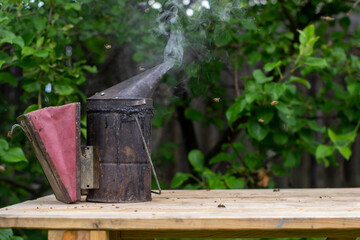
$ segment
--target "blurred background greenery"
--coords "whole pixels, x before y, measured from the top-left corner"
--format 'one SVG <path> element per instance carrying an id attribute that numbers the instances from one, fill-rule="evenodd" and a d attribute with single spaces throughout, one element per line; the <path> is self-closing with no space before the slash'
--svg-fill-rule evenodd
<path id="1" fill-rule="evenodd" d="M 80 101 L 84 111 L 87 97 L 156 65 L 163 61 L 163 51 L 173 27 L 169 22 L 169 13 L 177 15 L 177 26 L 184 33 L 185 49 L 183 63 L 166 75 L 154 97 L 155 116 L 153 122 L 153 157 L 163 188 L 206 189 L 225 189 L 291 187 L 339 187 L 360 186 L 359 141 L 357 137 L 360 121 L 360 85 L 359 78 L 360 16 L 357 10 L 358 1 L 328 0 L 245 0 L 174 0 L 170 1 L 84 0 L 2 0 L 0 6 L 0 207 L 49 194 L 51 189 L 23 133 L 16 131 L 11 139 L 6 136 L 19 115 L 41 108 Z M 16 238 L 11 230 L 0 230 L 0 239 L 46 239 L 44 231 L 14 230 Z M 84 145 L 86 138 L 86 114 L 82 112 L 82 134 Z"/>

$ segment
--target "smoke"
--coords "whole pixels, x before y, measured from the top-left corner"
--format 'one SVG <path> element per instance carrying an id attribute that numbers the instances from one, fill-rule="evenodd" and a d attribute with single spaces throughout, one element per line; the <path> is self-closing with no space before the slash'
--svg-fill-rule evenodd
<path id="1" fill-rule="evenodd" d="M 175 66 L 179 66 L 182 64 L 184 52 L 185 45 L 184 32 L 180 20 L 179 13 L 179 9 L 182 7 L 175 1 L 169 1 L 164 5 L 170 10 L 165 10 L 160 14 L 158 19 L 159 27 L 159 32 L 167 37 L 168 37 L 168 41 L 165 47 L 163 55 L 163 61 L 169 65 L 169 69 Z"/>
<path id="2" fill-rule="evenodd" d="M 178 30 L 173 30 L 171 31 L 169 39 L 166 46 L 164 50 L 164 62 L 168 63 L 171 67 L 175 66 L 179 66 L 182 64 L 184 51 L 184 43 L 185 45 L 183 31 L 180 29 L 176 29 Z"/>
<path id="3" fill-rule="evenodd" d="M 243 22 L 250 20 L 245 18 L 245 10 L 249 5 L 249 1 L 241 0 L 224 0 L 220 1 L 216 0 L 169 0 L 161 5 L 159 0 L 149 0 L 147 3 L 150 8 L 160 11 L 155 22 L 156 26 L 153 27 L 152 32 L 156 37 L 167 38 L 167 43 L 163 52 L 163 61 L 169 65 L 169 69 L 173 67 L 180 67 L 183 63 L 185 49 L 190 54 L 198 60 L 210 56 L 209 51 L 209 38 L 221 39 L 225 37 L 221 34 L 227 30 L 223 28 L 234 18 Z"/>

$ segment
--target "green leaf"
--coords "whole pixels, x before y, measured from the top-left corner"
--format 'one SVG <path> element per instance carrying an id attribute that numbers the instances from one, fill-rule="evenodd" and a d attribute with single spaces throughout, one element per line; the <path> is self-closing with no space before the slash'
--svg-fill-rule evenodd
<path id="1" fill-rule="evenodd" d="M 274 110 L 272 109 L 274 108 L 261 106 L 256 109 L 256 117 L 259 121 L 259 119 L 263 120 L 262 124 L 267 124 L 272 120 L 274 115 Z"/>
<path id="2" fill-rule="evenodd" d="M 171 186 L 169 187 L 173 188 L 177 188 L 181 186 L 186 180 L 188 180 L 191 175 L 187 173 L 178 172 L 174 177 L 171 182 Z"/>
<path id="3" fill-rule="evenodd" d="M 257 155 L 252 152 L 248 152 L 250 153 L 246 153 L 243 158 L 245 164 L 247 168 L 251 171 L 259 169 L 262 167 L 262 159 Z"/>
<path id="4" fill-rule="evenodd" d="M 300 155 L 295 153 L 295 152 L 291 150 L 289 151 L 284 151 L 282 154 L 284 158 L 284 162 L 283 163 L 284 167 L 288 168 L 292 168 L 298 166 L 300 163 Z"/>
<path id="5" fill-rule="evenodd" d="M 245 185 L 245 184 L 244 180 L 240 178 L 236 178 L 235 176 L 230 176 L 226 178 L 225 177 L 225 182 L 227 186 L 231 189 L 243 189 Z"/>
<path id="6" fill-rule="evenodd" d="M 265 95 L 261 93 L 257 92 L 246 92 L 245 97 L 245 102 L 250 105 L 255 101 L 260 101 L 264 99 L 265 97 Z"/>
<path id="7" fill-rule="evenodd" d="M 302 84 L 306 86 L 309 90 L 311 87 L 311 85 L 306 79 L 294 76 L 291 76 L 287 82 L 289 83 L 293 82 L 297 82 Z"/>
<path id="8" fill-rule="evenodd" d="M 189 154 L 188 153 L 188 158 L 190 163 L 194 168 L 194 170 L 198 172 L 202 172 L 204 169 L 204 156 L 201 151 L 197 150 L 191 150 Z"/>
<path id="9" fill-rule="evenodd" d="M 0 30 L 0 46 L 2 43 L 6 43 L 15 44 L 22 48 L 24 47 L 24 41 L 21 36 L 17 36 L 12 32 L 5 30 Z"/>
<path id="10" fill-rule="evenodd" d="M 322 58 L 312 57 L 306 57 L 304 63 L 309 66 L 315 67 L 319 67 L 322 68 L 327 66 L 327 64 L 326 60 Z"/>
<path id="11" fill-rule="evenodd" d="M 304 31 L 298 30 L 299 34 L 300 32 L 299 37 L 300 46 L 299 48 L 301 57 L 302 56 L 308 56 L 312 54 L 313 52 L 313 47 L 315 43 L 319 38 L 314 36 L 314 29 L 315 29 L 313 24 L 312 24 L 308 26 L 302 30 Z"/>
<path id="12" fill-rule="evenodd" d="M 339 22 L 340 26 L 346 31 L 348 31 L 348 29 L 351 23 L 350 18 L 347 16 L 343 17 L 339 20 Z"/>
<path id="13" fill-rule="evenodd" d="M 234 150 L 238 152 L 238 153 L 246 149 L 244 145 L 240 142 L 234 142 L 236 143 L 232 143 L 231 146 Z"/>
<path id="14" fill-rule="evenodd" d="M 9 20 L 11 20 L 9 18 L 5 16 L 6 17 L 0 17 L 0 24 L 4 24 Z"/>
<path id="15" fill-rule="evenodd" d="M 328 130 L 328 134 L 330 139 L 334 144 L 334 145 L 342 147 L 342 146 L 346 146 L 352 143 L 355 139 L 357 135 L 358 134 L 354 131 L 352 131 L 346 134 L 341 134 L 337 135 L 334 131 L 329 128 Z"/>
<path id="16" fill-rule="evenodd" d="M 37 104 L 33 104 L 33 105 L 28 106 L 24 112 L 23 114 L 25 114 L 39 109 L 39 106 Z"/>
<path id="17" fill-rule="evenodd" d="M 31 82 L 36 81 L 40 82 L 39 78 L 38 80 L 38 76 L 40 69 L 37 67 L 32 67 L 30 68 L 23 68 L 23 77 L 25 78 L 25 82 Z M 23 83 L 24 85 L 24 82 Z"/>
<path id="18" fill-rule="evenodd" d="M 315 30 L 314 24 L 311 24 L 309 25 L 303 29 L 304 35 L 305 33 L 306 41 L 312 40 L 310 39 L 314 36 Z"/>
<path id="19" fill-rule="evenodd" d="M 16 36 L 13 32 L 5 30 L 0 30 L 0 35 L 1 39 L 0 43 L 9 42 L 7 43 L 12 43 L 12 39 L 16 38 Z"/>
<path id="20" fill-rule="evenodd" d="M 338 139 L 336 133 L 329 128 L 328 130 L 328 134 L 331 141 L 336 145 L 336 143 Z"/>
<path id="21" fill-rule="evenodd" d="M 18 36 L 14 38 L 12 42 L 14 43 L 12 44 L 15 44 L 19 46 L 20 48 L 24 48 L 25 44 L 23 38 L 19 36 Z"/>
<path id="22" fill-rule="evenodd" d="M 207 179 L 208 185 L 210 189 L 225 189 L 226 187 L 223 181 L 222 180 L 222 176 L 214 173 L 210 169 L 206 168 L 204 173 L 203 176 Z"/>
<path id="23" fill-rule="evenodd" d="M 60 85 L 56 84 L 56 86 L 54 83 L 54 88 L 56 92 L 60 95 L 67 96 L 72 94 L 74 90 L 70 85 Z"/>
<path id="24" fill-rule="evenodd" d="M 252 118 L 252 119 L 249 120 L 247 128 L 249 135 L 258 141 L 262 141 L 267 135 L 269 132 L 269 127 L 260 123 L 256 120 Z"/>
<path id="25" fill-rule="evenodd" d="M 266 82 L 272 81 L 273 77 L 274 76 L 269 77 L 266 77 L 260 69 L 255 69 L 257 70 L 253 71 L 253 76 L 254 78 L 257 83 L 262 84 Z"/>
<path id="26" fill-rule="evenodd" d="M 41 37 L 37 39 L 36 42 L 36 47 L 39 48 L 41 47 L 45 39 L 44 37 Z"/>
<path id="27" fill-rule="evenodd" d="M 35 29 L 41 32 L 44 30 L 45 30 L 47 22 L 47 18 L 45 17 L 40 17 L 38 14 L 36 17 L 32 19 L 33 23 L 34 23 Z"/>
<path id="28" fill-rule="evenodd" d="M 24 154 L 23 150 L 19 147 L 12 147 L 14 148 L 10 148 L 6 151 L 0 151 L 0 159 L 4 161 L 4 162 L 11 163 L 22 162 L 26 162 L 28 161 Z"/>
<path id="29" fill-rule="evenodd" d="M 210 159 L 209 163 L 212 165 L 213 164 L 220 162 L 225 162 L 230 160 L 230 155 L 227 153 L 221 152 L 219 153 Z"/>
<path id="30" fill-rule="evenodd" d="M 15 77 L 11 74 L 7 72 L 0 72 L 0 84 L 7 83 L 8 83 L 15 87 L 17 86 L 17 81 Z"/>
<path id="31" fill-rule="evenodd" d="M 333 154 L 333 153 L 335 149 L 335 147 L 327 145 L 318 145 L 317 149 L 316 150 L 315 155 L 317 160 L 326 158 L 327 157 L 328 157 Z"/>
<path id="32" fill-rule="evenodd" d="M 33 48 L 28 46 L 26 46 L 22 49 L 21 54 L 22 54 L 22 58 L 23 58 L 27 56 L 33 55 L 36 51 L 37 50 Z"/>
<path id="33" fill-rule="evenodd" d="M 315 136 L 315 133 L 313 131 L 304 129 L 303 130 L 299 132 L 300 139 L 304 141 L 306 143 L 310 145 L 316 145 L 317 143 Z M 314 154 L 315 152 L 315 148 L 313 152 Z"/>
<path id="34" fill-rule="evenodd" d="M 33 55 L 37 57 L 43 58 L 47 58 L 49 55 L 49 51 L 45 49 L 37 51 L 33 54 Z"/>
<path id="35" fill-rule="evenodd" d="M 66 3 L 64 6 L 65 10 L 70 10 L 72 9 L 77 11 L 81 11 L 81 4 L 77 2 L 73 2 L 75 3 Z"/>
<path id="36" fill-rule="evenodd" d="M 4 63 L 5 65 L 6 61 L 4 60 L 0 60 L 0 70 Z"/>
<path id="37" fill-rule="evenodd" d="M 240 21 L 241 23 L 246 29 L 251 30 L 257 30 L 257 27 L 255 21 L 251 19 L 245 18 L 241 18 Z"/>
<path id="38" fill-rule="evenodd" d="M 257 62 L 261 60 L 262 55 L 256 50 L 254 51 L 253 51 L 246 55 L 247 57 L 248 63 L 250 66 L 254 66 Z"/>
<path id="39" fill-rule="evenodd" d="M 31 80 L 27 80 L 22 83 L 22 87 L 25 91 L 30 92 L 36 92 L 40 90 L 41 86 L 39 81 L 34 80 L 30 79 Z"/>
<path id="40" fill-rule="evenodd" d="M 351 151 L 350 147 L 346 146 L 340 147 L 339 146 L 335 149 L 337 149 L 343 157 L 347 160 L 349 160 L 350 156 L 352 155 L 352 151 Z"/>
<path id="41" fill-rule="evenodd" d="M 273 140 L 279 145 L 283 145 L 287 143 L 288 141 L 288 135 L 284 133 L 278 132 L 276 132 L 273 136 Z"/>
<path id="42" fill-rule="evenodd" d="M 243 100 L 239 100 L 229 107 L 229 108 L 226 112 L 226 117 L 228 120 L 230 126 L 240 117 L 245 108 L 247 103 Z"/>
<path id="43" fill-rule="evenodd" d="M 187 108 L 185 111 L 185 116 L 186 118 L 191 120 L 194 121 L 200 122 L 203 118 L 203 114 L 197 110 L 192 108 Z"/>
<path id="44" fill-rule="evenodd" d="M 18 236 L 11 236 L 13 237 L 9 240 L 24 240 L 22 237 Z"/>
<path id="45" fill-rule="evenodd" d="M 347 84 L 347 90 L 352 98 L 353 97 L 354 97 L 359 95 L 360 91 L 360 83 L 354 82 Z"/>
<path id="46" fill-rule="evenodd" d="M 11 240 L 13 236 L 13 230 L 11 229 L 0 229 L 0 240 Z"/>
<path id="47" fill-rule="evenodd" d="M 285 84 L 281 83 L 276 83 L 272 82 L 270 83 L 266 83 L 264 86 L 264 91 L 268 93 L 268 94 L 272 96 L 272 100 L 278 100 L 284 92 L 286 89 L 286 88 Z"/>
<path id="48" fill-rule="evenodd" d="M 281 66 L 282 65 L 282 61 L 280 60 L 277 62 L 272 62 L 265 64 L 264 68 L 265 72 L 269 72 L 273 70 L 273 69 Z"/>
<path id="49" fill-rule="evenodd" d="M 277 176 L 289 175 L 288 171 L 281 165 L 279 164 L 274 164 L 271 166 L 271 170 L 274 175 Z"/>
<path id="50" fill-rule="evenodd" d="M 83 69 L 91 73 L 97 73 L 97 67 L 95 66 L 91 66 L 86 65 L 82 66 Z"/>
<path id="51" fill-rule="evenodd" d="M 7 141 L 4 139 L 0 138 L 0 152 L 3 151 L 5 151 L 9 149 L 9 145 Z"/>
<path id="52" fill-rule="evenodd" d="M 281 102 L 279 102 L 279 103 L 275 105 L 275 108 L 281 112 L 286 115 L 292 115 L 293 113 L 293 111 L 288 108 L 288 106 Z"/>
<path id="53" fill-rule="evenodd" d="M 311 130 L 323 133 L 325 133 L 326 129 L 326 127 L 324 126 L 319 126 L 315 120 L 308 120 L 307 123 L 308 125 Z"/>
<path id="54" fill-rule="evenodd" d="M 214 43 L 219 46 L 224 46 L 231 42 L 232 38 L 231 32 L 227 29 L 220 25 L 216 25 L 214 32 L 214 36 L 213 34 L 214 39 Z"/>
<path id="55" fill-rule="evenodd" d="M 334 48 L 331 53 L 332 56 L 338 60 L 338 62 L 344 63 L 347 59 L 346 53 L 344 49 L 339 47 L 334 47 Z"/>

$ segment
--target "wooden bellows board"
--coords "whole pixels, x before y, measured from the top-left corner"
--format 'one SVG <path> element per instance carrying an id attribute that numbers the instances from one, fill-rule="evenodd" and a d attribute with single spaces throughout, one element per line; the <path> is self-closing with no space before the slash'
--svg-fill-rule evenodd
<path id="1" fill-rule="evenodd" d="M 80 103 L 72 103 L 62 106 L 45 108 L 19 116 L 17 120 L 22 127 L 49 182 L 57 199 L 63 202 L 68 203 L 79 201 L 81 197 L 80 174 L 80 160 L 81 156 L 80 143 Z"/>

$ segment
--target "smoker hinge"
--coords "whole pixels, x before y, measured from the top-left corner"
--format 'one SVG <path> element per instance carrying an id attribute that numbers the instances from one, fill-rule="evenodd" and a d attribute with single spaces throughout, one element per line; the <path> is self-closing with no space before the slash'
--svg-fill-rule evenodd
<path id="1" fill-rule="evenodd" d="M 99 151 L 98 147 L 94 146 L 82 146 L 81 149 L 81 186 L 82 194 L 86 196 L 88 188 L 89 189 L 99 189 L 99 170 L 100 166 L 99 159 Z"/>

